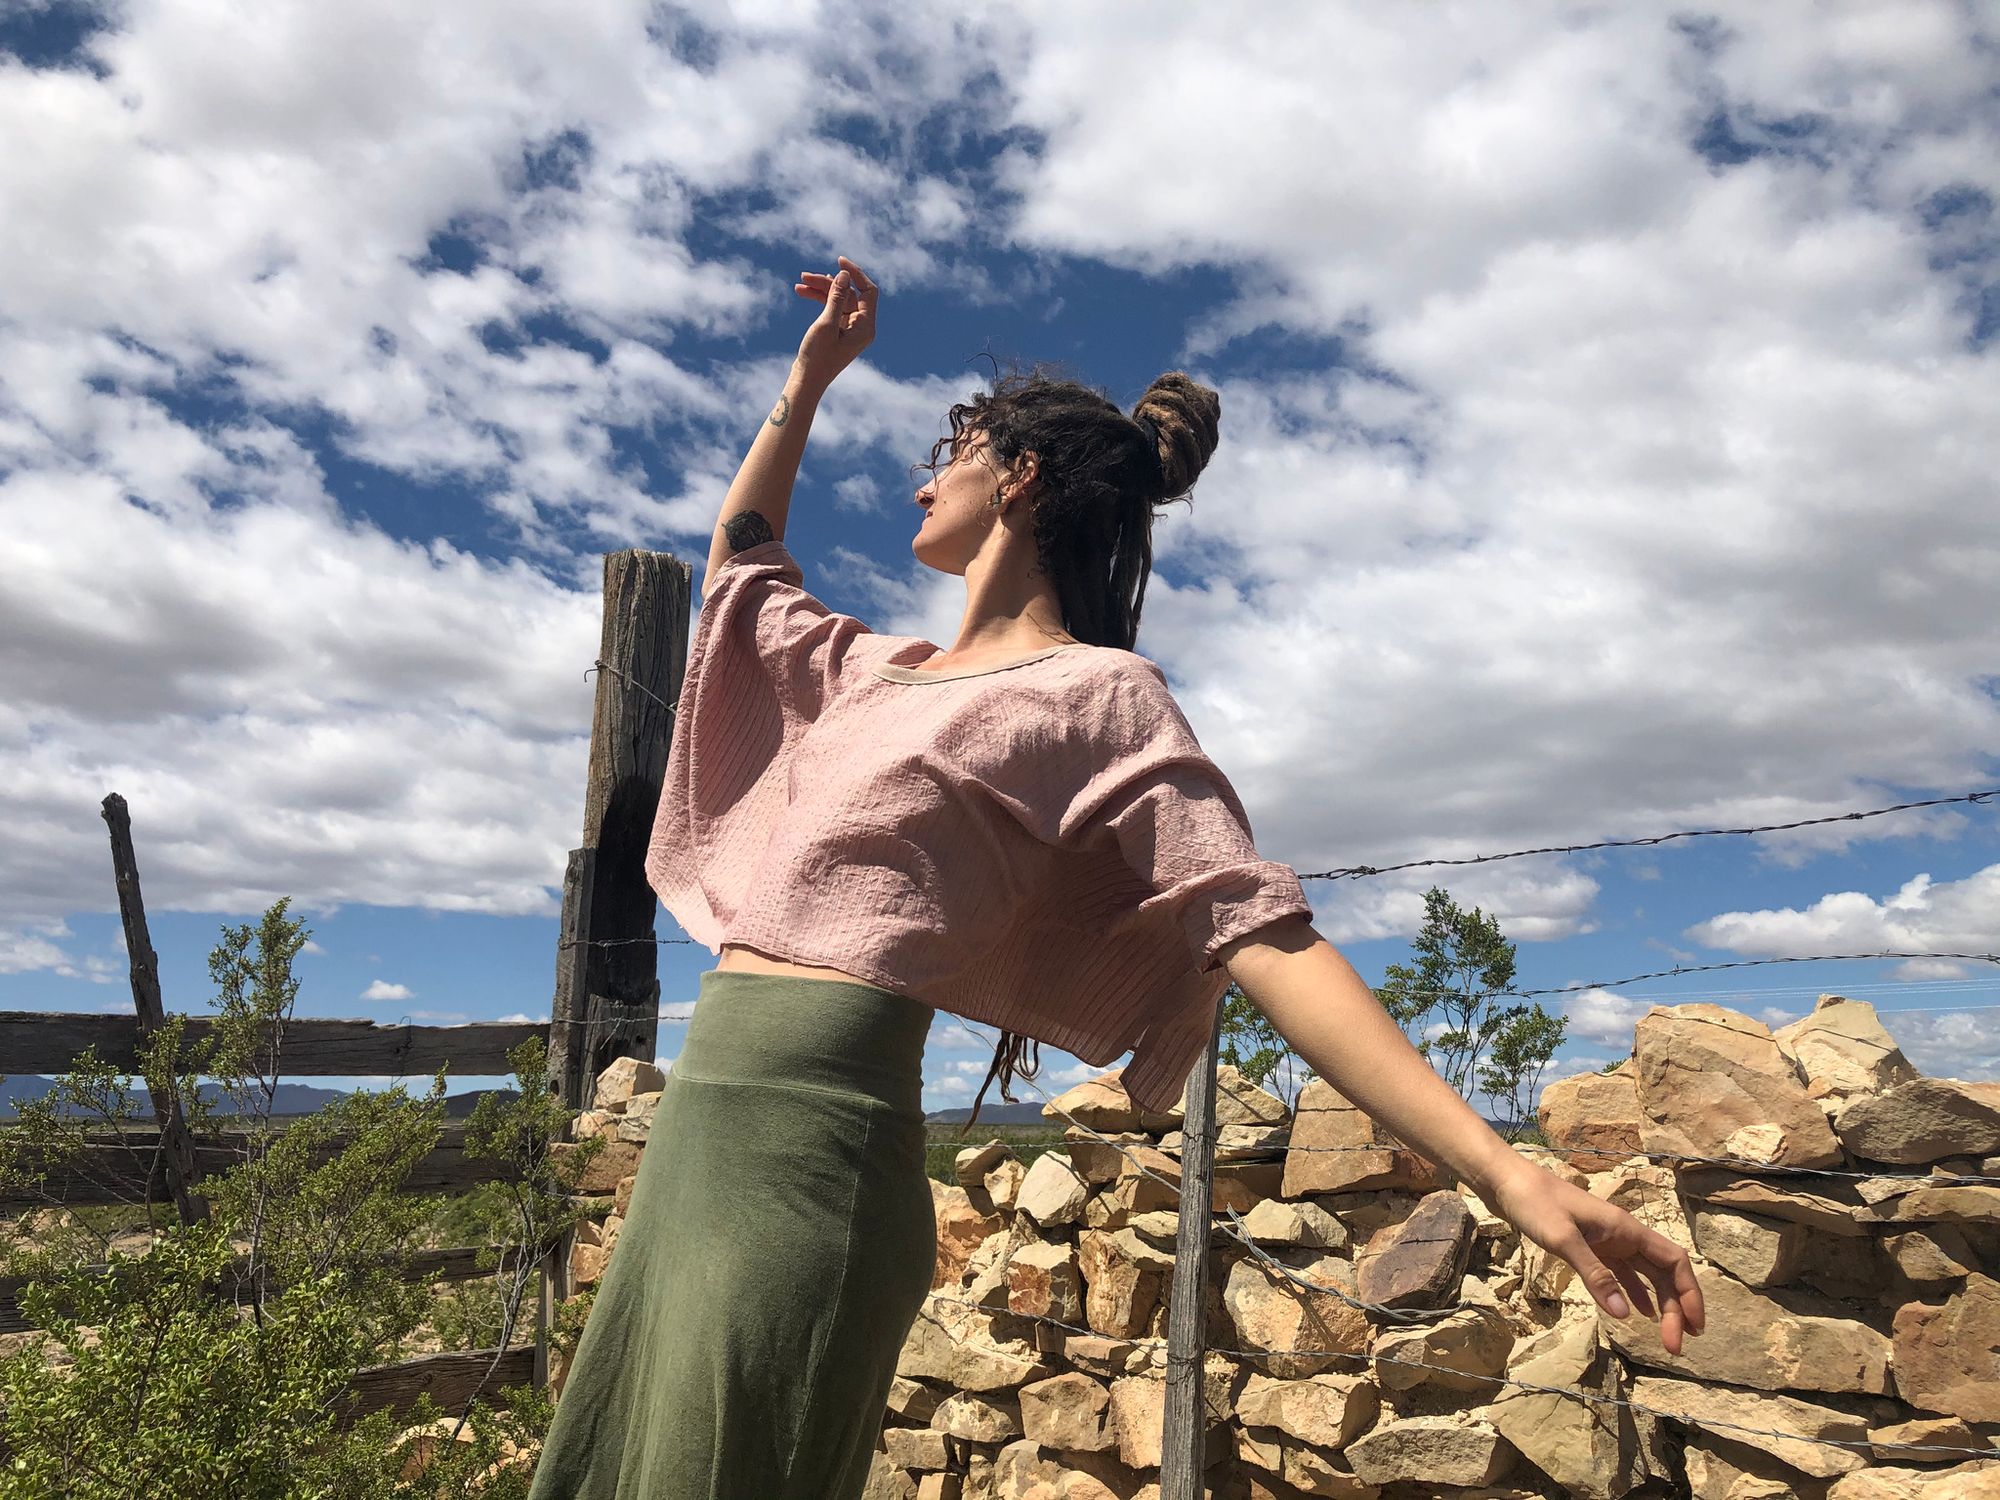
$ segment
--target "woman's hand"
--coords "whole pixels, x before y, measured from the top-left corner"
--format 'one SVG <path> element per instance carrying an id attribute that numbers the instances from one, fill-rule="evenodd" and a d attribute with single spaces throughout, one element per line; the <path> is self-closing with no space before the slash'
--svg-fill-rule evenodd
<path id="1" fill-rule="evenodd" d="M 822 390 L 873 341 L 879 291 L 852 260 L 839 256 L 839 270 L 833 275 L 804 271 L 794 290 L 802 296 L 823 303 L 822 312 L 807 330 L 793 365 L 802 378 Z"/>
<path id="2" fill-rule="evenodd" d="M 1648 1318 L 1658 1317 L 1663 1347 L 1671 1354 L 1681 1353 L 1683 1329 L 1699 1335 L 1705 1325 L 1703 1299 L 1686 1250 L 1667 1237 L 1645 1226 L 1630 1214 L 1522 1158 L 1521 1169 L 1496 1186 L 1491 1207 L 1529 1238 L 1572 1265 L 1598 1305 L 1614 1319 L 1630 1316 L 1621 1288 Z M 1648 1293 L 1647 1280 L 1657 1293 L 1658 1313 Z"/>

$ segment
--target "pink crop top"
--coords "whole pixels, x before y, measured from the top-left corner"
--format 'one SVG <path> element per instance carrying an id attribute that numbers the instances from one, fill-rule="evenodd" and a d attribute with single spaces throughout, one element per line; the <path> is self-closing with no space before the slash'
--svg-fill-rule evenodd
<path id="1" fill-rule="evenodd" d="M 805 592 L 800 567 L 780 539 L 735 552 L 712 573 L 688 657 L 662 792 L 644 867 L 651 886 L 688 935 L 716 952 L 732 942 L 784 961 L 836 968 L 931 1006 L 1067 1051 L 1096 1067 L 1131 1049 L 1123 1084 L 1142 1108 L 1170 1110 L 1211 1033 L 1215 1006 L 1230 980 L 1214 954 L 1235 937 L 1311 908 L 1293 868 L 1259 857 L 1238 794 L 1200 746 L 1155 663 L 1125 649 L 1068 644 L 993 668 L 931 673 L 911 669 L 940 650 L 921 638 L 879 634 Z"/>

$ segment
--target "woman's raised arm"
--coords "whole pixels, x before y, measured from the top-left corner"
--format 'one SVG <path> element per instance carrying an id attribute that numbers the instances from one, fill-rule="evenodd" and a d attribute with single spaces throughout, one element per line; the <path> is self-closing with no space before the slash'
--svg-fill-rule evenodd
<path id="1" fill-rule="evenodd" d="M 780 396 L 755 439 L 727 493 L 713 533 L 704 584 L 726 558 L 749 547 L 783 537 L 791 497 L 812 420 L 821 396 L 837 375 L 872 341 L 878 293 L 874 285 L 847 257 L 840 257 L 841 269 L 833 276 L 806 272 L 794 288 L 798 295 L 824 303 L 821 312 L 807 331 Z"/>

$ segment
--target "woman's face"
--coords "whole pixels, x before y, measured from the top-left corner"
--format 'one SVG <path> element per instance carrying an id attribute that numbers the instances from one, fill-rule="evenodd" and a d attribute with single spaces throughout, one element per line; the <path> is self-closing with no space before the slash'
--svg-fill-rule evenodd
<path id="1" fill-rule="evenodd" d="M 968 428 L 926 484 L 916 492 L 915 501 L 924 510 L 913 539 L 913 550 L 920 560 L 942 571 L 961 574 L 994 528 L 998 512 L 989 505 L 1005 476 L 991 459 L 984 434 Z"/>

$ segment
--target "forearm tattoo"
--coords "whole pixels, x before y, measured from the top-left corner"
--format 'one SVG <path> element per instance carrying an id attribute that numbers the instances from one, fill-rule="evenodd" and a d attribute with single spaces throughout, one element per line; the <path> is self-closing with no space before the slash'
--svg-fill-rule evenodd
<path id="1" fill-rule="evenodd" d="M 787 424 L 791 411 L 791 404 L 789 396 L 781 393 L 777 404 L 768 420 L 769 424 L 774 427 L 781 427 Z"/>
<path id="2" fill-rule="evenodd" d="M 746 510 L 730 518 L 724 525 L 724 534 L 732 554 L 775 539 L 775 535 L 767 519 L 755 510 Z"/>

